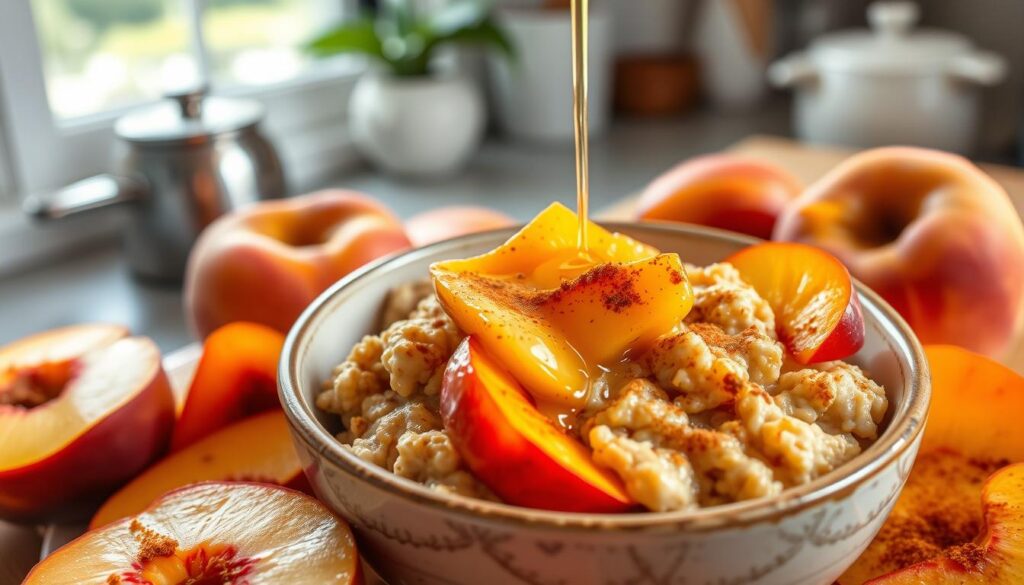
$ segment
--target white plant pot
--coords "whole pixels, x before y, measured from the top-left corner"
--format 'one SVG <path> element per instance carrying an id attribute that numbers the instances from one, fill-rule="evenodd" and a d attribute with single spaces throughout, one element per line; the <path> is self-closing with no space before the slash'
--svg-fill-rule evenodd
<path id="1" fill-rule="evenodd" d="M 354 142 L 363 155 L 379 168 L 394 175 L 433 176 L 450 174 L 460 169 L 479 144 L 485 125 L 485 106 L 480 90 L 473 82 L 461 76 L 401 78 L 379 73 L 364 75 L 357 83 L 349 104 L 350 125 Z"/>
<path id="2" fill-rule="evenodd" d="M 571 21 L 569 10 L 509 9 L 499 11 L 499 17 L 515 46 L 518 58 L 511 61 L 497 54 L 491 58 L 491 80 L 498 122 L 502 130 L 513 137 L 535 141 L 564 142 L 573 140 L 572 101 Z M 614 46 L 611 12 L 604 3 L 594 2 L 591 6 L 589 28 L 589 131 L 591 136 L 598 136 L 607 128 L 611 115 L 611 89 Z"/>

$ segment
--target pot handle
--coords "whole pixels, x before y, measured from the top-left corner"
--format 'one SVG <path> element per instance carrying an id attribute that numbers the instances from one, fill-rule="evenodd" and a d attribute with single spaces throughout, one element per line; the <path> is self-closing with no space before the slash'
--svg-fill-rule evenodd
<path id="1" fill-rule="evenodd" d="M 980 51 L 954 58 L 950 65 L 949 74 L 954 80 L 987 86 L 997 85 L 1006 78 L 1007 67 L 1005 59 L 1001 56 L 990 52 Z"/>
<path id="2" fill-rule="evenodd" d="M 126 177 L 107 174 L 101 174 L 72 184 L 53 193 L 30 195 L 24 200 L 23 207 L 26 214 L 38 220 L 56 220 L 84 212 L 138 200 L 146 193 L 146 187 L 141 181 Z"/>
<path id="3" fill-rule="evenodd" d="M 792 54 L 770 65 L 767 72 L 768 79 L 774 86 L 782 88 L 806 85 L 818 80 L 818 70 L 812 61 L 805 54 Z"/>

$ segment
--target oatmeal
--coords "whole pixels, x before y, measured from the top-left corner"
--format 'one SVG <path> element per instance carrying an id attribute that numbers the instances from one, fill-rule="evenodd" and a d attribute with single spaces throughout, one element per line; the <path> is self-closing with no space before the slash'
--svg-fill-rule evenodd
<path id="1" fill-rule="evenodd" d="M 850 460 L 875 438 L 888 406 L 884 390 L 855 365 L 834 361 L 793 370 L 775 333 L 775 316 L 769 306 L 729 263 L 687 267 L 693 290 L 693 309 L 676 326 L 655 340 L 646 351 L 594 380 L 591 395 L 563 430 L 586 446 L 594 463 L 618 477 L 631 499 L 650 511 L 684 510 L 774 495 L 789 487 L 806 483 Z M 438 491 L 494 500 L 494 494 L 468 470 L 440 416 L 440 390 L 446 365 L 464 336 L 428 286 L 416 282 L 396 290 L 388 299 L 383 332 L 363 338 L 336 369 L 317 399 L 317 407 L 340 416 L 344 429 L 338 439 L 360 458 Z"/>

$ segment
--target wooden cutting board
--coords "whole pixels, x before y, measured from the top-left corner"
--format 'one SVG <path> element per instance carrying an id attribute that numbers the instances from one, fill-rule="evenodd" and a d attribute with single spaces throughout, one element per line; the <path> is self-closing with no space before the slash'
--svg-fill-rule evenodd
<path id="1" fill-rule="evenodd" d="M 789 139 L 765 136 L 752 136 L 730 147 L 729 151 L 772 163 L 788 170 L 807 184 L 818 179 L 854 151 L 830 147 L 809 146 Z M 1024 169 L 993 164 L 978 165 L 1005 188 L 1019 214 L 1024 215 Z M 607 209 L 600 215 L 604 218 L 621 220 L 632 219 L 636 196 L 632 196 Z M 1003 362 L 1024 375 L 1024 334 L 1004 358 Z"/>

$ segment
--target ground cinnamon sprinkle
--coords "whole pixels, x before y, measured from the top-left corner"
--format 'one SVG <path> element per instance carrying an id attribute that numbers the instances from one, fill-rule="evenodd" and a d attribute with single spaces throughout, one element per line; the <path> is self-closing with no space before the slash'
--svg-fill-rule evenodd
<path id="1" fill-rule="evenodd" d="M 138 562 L 143 563 L 153 559 L 173 555 L 177 549 L 178 545 L 177 541 L 167 536 L 158 533 L 144 526 L 136 519 L 130 523 L 129 530 L 139 543 Z"/>
<path id="2" fill-rule="evenodd" d="M 987 461 L 968 459 L 951 450 L 937 450 L 920 455 L 892 514 L 870 547 L 880 551 L 876 561 L 878 573 L 886 573 L 942 556 L 960 564 L 972 571 L 981 570 L 984 565 L 984 550 L 975 543 L 983 528 L 980 495 L 983 483 L 991 473 L 1006 465 L 1006 461 Z"/>

